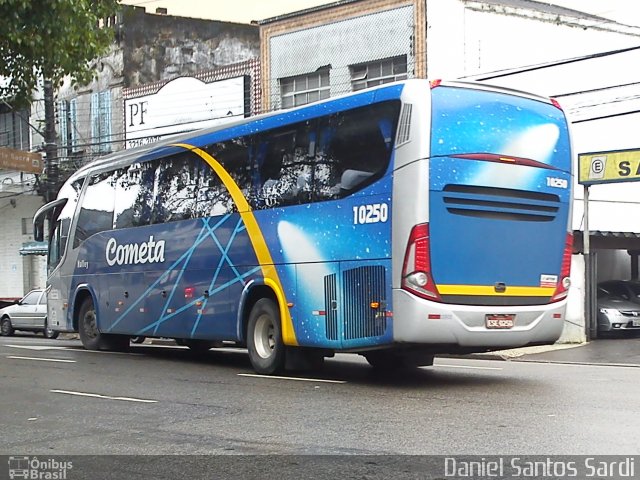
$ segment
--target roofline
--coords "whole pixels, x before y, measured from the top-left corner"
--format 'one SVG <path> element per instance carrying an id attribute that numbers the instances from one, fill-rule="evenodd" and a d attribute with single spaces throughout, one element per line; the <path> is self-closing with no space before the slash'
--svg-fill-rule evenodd
<path id="1" fill-rule="evenodd" d="M 461 0 L 463 4 L 474 3 L 485 3 L 489 5 L 494 5 L 513 8 L 518 8 L 531 10 L 552 15 L 557 14 L 569 16 L 585 20 L 590 20 L 605 23 L 618 23 L 612 20 L 603 17 L 591 14 L 587 12 L 565 7 L 564 6 L 536 0 L 519 0 L 524 3 L 521 5 L 506 0 Z"/>
<path id="2" fill-rule="evenodd" d="M 499 5 L 512 8 L 520 8 L 550 14 L 550 15 L 557 14 L 573 17 L 578 19 L 595 21 L 602 23 L 616 24 L 622 26 L 629 26 L 607 18 L 591 14 L 590 13 L 540 1 L 534 0 L 522 0 L 532 5 L 516 5 L 511 3 L 507 0 L 460 0 L 462 4 L 475 3 L 485 3 L 489 5 Z M 319 5 L 305 9 L 291 12 L 260 20 L 255 20 L 250 23 L 260 26 L 266 25 L 293 18 L 362 1 L 365 0 L 339 0 L 330 3 Z"/>
<path id="3" fill-rule="evenodd" d="M 297 11 L 287 13 L 265 19 L 261 20 L 257 20 L 252 22 L 260 26 L 304 15 L 324 10 L 362 1 L 364 0 L 339 0 L 331 3 L 324 4 Z"/>

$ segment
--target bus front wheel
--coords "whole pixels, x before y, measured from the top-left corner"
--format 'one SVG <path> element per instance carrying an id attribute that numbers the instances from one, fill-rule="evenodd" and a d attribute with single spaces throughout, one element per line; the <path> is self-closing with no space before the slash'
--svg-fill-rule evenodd
<path id="1" fill-rule="evenodd" d="M 280 372 L 285 366 L 285 347 L 282 340 L 279 310 L 272 300 L 264 298 L 257 301 L 250 312 L 247 335 L 247 346 L 251 363 L 256 372 L 263 374 L 274 374 Z"/>
<path id="2" fill-rule="evenodd" d="M 97 314 L 93 302 L 91 298 L 87 298 L 82 303 L 79 311 L 78 326 L 79 335 L 83 346 L 88 350 L 123 350 L 127 348 L 129 344 L 129 337 L 125 336 L 104 334 L 98 331 Z"/>

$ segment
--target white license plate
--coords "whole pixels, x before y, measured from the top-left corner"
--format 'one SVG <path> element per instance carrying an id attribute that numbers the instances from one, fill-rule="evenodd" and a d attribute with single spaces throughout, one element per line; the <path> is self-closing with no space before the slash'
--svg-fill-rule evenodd
<path id="1" fill-rule="evenodd" d="M 515 323 L 515 314 L 490 314 L 485 316 L 485 320 L 486 328 L 491 329 L 509 329 L 513 327 Z"/>
<path id="2" fill-rule="evenodd" d="M 640 327 L 640 320 L 632 320 L 632 326 L 635 327 Z"/>

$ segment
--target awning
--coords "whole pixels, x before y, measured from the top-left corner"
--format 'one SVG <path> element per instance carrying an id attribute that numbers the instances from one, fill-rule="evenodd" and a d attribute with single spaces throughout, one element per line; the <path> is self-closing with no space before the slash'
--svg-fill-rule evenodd
<path id="1" fill-rule="evenodd" d="M 47 242 L 41 241 L 43 242 L 30 241 L 32 242 L 27 242 L 23 243 L 19 251 L 20 255 L 47 255 L 48 251 L 48 246 Z"/>
<path id="2" fill-rule="evenodd" d="M 620 232 L 595 230 L 590 232 L 590 245 L 592 250 L 603 249 L 609 250 L 611 249 L 624 250 L 640 250 L 640 233 L 630 232 Z M 574 231 L 574 252 L 583 250 L 583 231 Z"/>

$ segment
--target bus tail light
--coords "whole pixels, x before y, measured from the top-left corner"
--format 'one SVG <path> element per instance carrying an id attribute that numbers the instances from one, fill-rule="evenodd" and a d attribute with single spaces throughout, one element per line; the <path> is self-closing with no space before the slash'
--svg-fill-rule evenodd
<path id="1" fill-rule="evenodd" d="M 556 99 L 552 98 L 550 100 L 552 104 L 553 105 L 557 108 L 562 111 L 564 111 L 561 105 Z"/>
<path id="2" fill-rule="evenodd" d="M 566 298 L 571 283 L 570 278 L 570 271 L 573 246 L 573 235 L 569 232 L 566 237 L 565 248 L 563 254 L 560 276 L 560 280 L 556 288 L 556 290 L 551 300 L 553 302 L 559 301 Z"/>
<path id="3" fill-rule="evenodd" d="M 439 300 L 440 297 L 431 274 L 429 234 L 429 225 L 427 223 L 414 226 L 410 234 L 404 261 L 402 275 L 402 288 L 420 297 L 432 300 Z"/>

